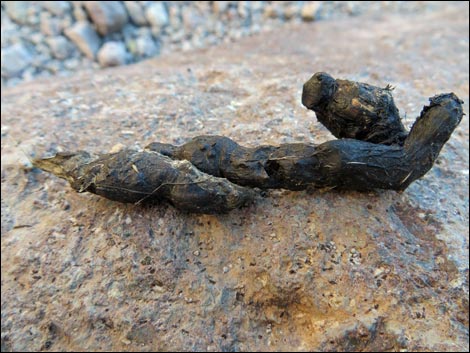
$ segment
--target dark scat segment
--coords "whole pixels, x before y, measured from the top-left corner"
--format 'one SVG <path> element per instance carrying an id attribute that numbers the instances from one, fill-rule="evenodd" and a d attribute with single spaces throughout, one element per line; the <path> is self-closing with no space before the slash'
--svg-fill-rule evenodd
<path id="1" fill-rule="evenodd" d="M 454 93 L 438 95 L 430 99 L 430 105 L 424 107 L 407 137 L 405 133 L 389 91 L 378 89 L 372 86 L 333 79 L 327 74 L 316 74 L 322 79 L 308 82 L 302 102 L 312 109 L 325 111 L 330 115 L 322 121 L 326 126 L 339 135 L 354 135 L 356 139 L 346 138 L 327 142 L 317 146 L 299 143 L 276 146 L 243 147 L 227 137 L 219 136 L 198 136 L 182 146 L 158 143 L 152 143 L 142 152 L 124 150 L 118 153 L 95 156 L 83 151 L 60 153 L 52 158 L 33 160 L 35 166 L 67 180 L 77 192 L 89 191 L 113 200 L 136 203 L 159 200 L 165 200 L 186 211 L 204 213 L 224 213 L 245 204 L 253 199 L 253 191 L 239 185 L 263 188 L 281 188 L 296 190 L 319 187 L 359 190 L 384 189 L 403 190 L 431 169 L 440 151 L 462 119 L 462 103 Z M 342 88 L 350 94 L 343 97 L 337 97 Z M 331 100 L 337 105 L 330 108 Z"/>
<path id="2" fill-rule="evenodd" d="M 389 145 L 394 144 L 402 145 L 406 137 L 407 133 L 400 119 L 399 112 L 396 107 L 389 87 L 383 89 L 368 84 L 343 80 L 336 80 L 326 73 L 320 72 L 314 75 L 303 85 L 302 104 L 315 112 L 319 121 L 337 138 L 348 138 Z"/>
<path id="3" fill-rule="evenodd" d="M 413 125 L 404 145 L 404 149 L 410 161 L 414 167 L 408 181 L 405 186 L 405 188 L 413 181 L 425 175 L 432 167 L 445 143 L 448 141 L 456 127 L 459 125 L 464 115 L 462 106 L 463 102 L 453 93 L 437 95 L 431 98 L 429 106 L 425 106 L 420 115 Z"/>
<path id="4" fill-rule="evenodd" d="M 227 137 L 215 136 L 198 136 L 182 146 L 154 143 L 145 148 L 159 152 L 164 149 L 172 159 L 185 159 L 204 172 L 226 178 L 236 184 L 262 188 L 283 188 L 293 190 L 302 190 L 311 187 L 327 187 L 358 190 L 384 189 L 403 190 L 412 182 L 425 174 L 431 168 L 441 149 L 461 120 L 463 114 L 461 102 L 453 93 L 440 95 L 432 98 L 430 106 L 425 107 L 413 127 L 403 146 L 395 145 L 378 144 L 352 139 L 345 139 L 330 141 L 317 146 L 305 144 L 287 144 L 279 146 L 264 146 L 249 148 L 241 146 Z"/>
<path id="5" fill-rule="evenodd" d="M 152 143 L 145 147 L 146 150 L 164 153 L 172 159 L 185 160 L 189 161 L 200 170 L 212 175 L 226 178 L 238 185 L 265 188 L 284 188 L 292 190 L 300 190 L 305 189 L 312 184 L 312 180 L 318 179 L 318 164 L 314 155 L 315 147 L 310 145 L 302 144 L 289 144 L 278 146 L 263 146 L 252 148 L 244 147 L 229 138 L 220 136 L 199 136 L 180 146 L 173 146 L 168 144 Z"/>
<path id="6" fill-rule="evenodd" d="M 169 188 L 165 187 L 164 183 L 174 183 L 178 181 L 179 171 L 171 165 L 171 161 L 156 155 L 149 155 L 129 150 L 123 150 L 118 153 L 100 156 L 100 158 L 84 167 L 81 179 L 83 182 L 82 190 L 89 191 L 112 200 L 135 203 L 145 198 L 150 201 L 151 197 L 157 200 L 162 200 L 168 197 Z M 158 192 L 153 191 L 159 186 Z"/>
<path id="7" fill-rule="evenodd" d="M 327 142 L 318 146 L 317 156 L 321 163 L 321 169 L 323 177 L 322 181 L 318 183 L 321 186 L 352 190 L 364 191 L 376 189 L 381 189 L 404 190 L 403 183 L 413 166 L 409 161 L 408 157 L 402 147 L 396 146 L 379 145 L 361 141 L 349 139 L 341 139 Z"/>
<path id="8" fill-rule="evenodd" d="M 328 169 L 322 174 L 328 176 L 328 184 L 344 189 L 369 190 L 377 188 L 399 190 L 404 190 L 414 181 L 425 175 L 432 167 L 442 148 L 462 119 L 463 115 L 462 102 L 454 93 L 440 95 L 430 98 L 430 105 L 424 107 L 419 117 L 415 122 L 403 146 L 375 144 L 351 139 L 345 139 L 326 142 L 317 147 L 317 155 L 323 170 Z"/>
<path id="9" fill-rule="evenodd" d="M 424 106 L 422 112 L 415 122 L 405 143 L 405 147 L 408 151 L 412 151 L 418 147 L 429 146 L 433 155 L 438 154 L 443 145 L 447 142 L 454 130 L 461 121 L 464 115 L 462 105 L 464 102 L 457 97 L 454 93 L 447 93 L 434 96 L 429 99 L 430 103 L 428 106 Z"/>
<path id="10" fill-rule="evenodd" d="M 264 168 L 269 155 L 277 147 L 269 146 L 263 146 L 256 148 L 247 148 L 226 137 L 220 136 L 198 136 L 181 146 L 173 146 L 168 144 L 152 143 L 145 147 L 146 150 L 155 151 L 166 155 L 173 159 L 184 160 L 188 160 L 195 166 L 206 173 L 219 177 L 227 178 L 236 184 L 255 187 L 260 185 L 269 184 L 269 177 Z"/>
<path id="11" fill-rule="evenodd" d="M 65 157 L 61 154 L 49 159 L 33 161 L 35 166 L 50 172 L 69 181 L 72 187 L 79 192 L 88 191 L 115 201 L 136 203 L 164 200 L 185 211 L 200 213 L 224 213 L 244 205 L 253 199 L 254 195 L 252 190 L 236 185 L 223 178 L 217 178 L 201 172 L 187 161 L 174 161 L 167 157 L 155 152 L 123 150 L 114 154 L 105 154 L 90 160 L 90 155 L 85 152 L 67 153 Z"/>
<path id="12" fill-rule="evenodd" d="M 269 182 L 264 185 L 258 187 L 267 188 L 283 188 L 293 190 L 303 190 L 313 186 L 323 186 L 322 183 L 323 176 L 321 170 L 321 165 L 317 155 L 317 147 L 313 145 L 297 143 L 293 144 L 284 144 L 278 147 L 273 147 L 273 150 L 268 157 L 264 165 L 266 172 L 269 176 Z"/>
<path id="13" fill-rule="evenodd" d="M 181 159 L 185 158 L 199 169 L 207 173 L 217 170 L 218 175 L 224 176 L 236 184 L 253 186 L 265 189 L 274 188 L 281 188 L 293 190 L 302 190 L 312 187 L 331 187 L 360 190 L 366 190 L 380 188 L 391 189 L 399 189 L 399 181 L 405 176 L 408 171 L 403 169 L 404 159 L 404 150 L 400 147 L 373 144 L 350 139 L 330 141 L 318 146 L 303 144 L 285 144 L 278 147 L 274 146 L 263 146 L 259 148 L 248 148 L 240 146 L 233 141 L 225 137 L 213 136 L 201 136 L 196 138 L 181 146 L 172 148 L 174 152 L 170 157 L 176 159 Z M 222 150 L 225 155 L 221 155 L 207 163 L 208 159 L 203 155 L 198 147 L 201 140 L 212 141 L 214 146 L 226 143 L 231 146 L 238 145 L 240 150 L 234 149 L 217 148 L 219 154 Z M 150 144 L 146 149 L 154 149 L 161 146 L 158 144 Z M 229 164 L 217 163 L 218 159 L 223 161 L 230 160 Z M 213 154 L 214 150 L 206 149 L 207 154 Z"/>

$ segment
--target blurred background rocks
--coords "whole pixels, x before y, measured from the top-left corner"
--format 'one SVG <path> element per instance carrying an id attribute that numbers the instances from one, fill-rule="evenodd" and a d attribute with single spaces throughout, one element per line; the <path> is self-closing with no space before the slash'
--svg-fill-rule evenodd
<path id="1" fill-rule="evenodd" d="M 280 27 L 289 22 L 294 22 L 338 19 L 351 16 L 364 15 L 375 17 L 388 13 L 423 13 L 447 5 L 430 1 L 414 2 L 399 1 L 395 2 L 312 1 L 150 1 L 1 1 L 1 85 L 10 86 L 37 78 L 56 75 L 67 76 L 76 71 L 128 64 L 166 53 L 210 46 Z"/>

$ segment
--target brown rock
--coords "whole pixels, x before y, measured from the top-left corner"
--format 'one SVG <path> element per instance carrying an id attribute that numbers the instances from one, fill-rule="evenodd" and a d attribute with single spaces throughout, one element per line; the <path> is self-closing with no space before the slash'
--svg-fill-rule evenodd
<path id="1" fill-rule="evenodd" d="M 128 20 L 126 9 L 120 1 L 85 1 L 84 6 L 87 12 L 95 26 L 99 34 L 104 35 L 120 30 Z"/>
<path id="2" fill-rule="evenodd" d="M 307 22 L 310 22 L 314 20 L 316 16 L 316 14 L 320 6 L 320 2 L 314 1 L 309 1 L 302 7 L 301 12 L 301 19 Z"/>
<path id="3" fill-rule="evenodd" d="M 167 205 L 148 207 L 120 204 L 87 194 L 76 194 L 65 182 L 51 175 L 2 162 L 2 350 L 185 350 L 245 351 L 378 350 L 441 351 L 468 350 L 468 115 L 443 150 L 433 170 L 401 194 L 391 191 L 368 193 L 327 191 L 308 193 L 276 190 L 258 197 L 254 205 L 225 215 L 205 216 L 182 213 Z M 383 18 L 379 21 L 363 18 L 299 25 L 184 55 L 178 53 L 133 65 L 2 89 L 2 154 L 13 155 L 18 149 L 16 141 L 36 140 L 36 156 L 61 149 L 105 152 L 117 144 L 143 146 L 154 141 L 181 143 L 199 134 L 224 134 L 247 146 L 302 141 L 320 143 L 333 138 L 300 103 L 302 85 L 315 71 L 328 71 L 334 76 L 381 85 L 395 85 L 395 100 L 408 126 L 434 93 L 454 91 L 464 102 L 468 114 L 468 40 L 468 14 L 457 5 L 451 5 L 445 12 Z"/>
<path id="4" fill-rule="evenodd" d="M 139 26 L 146 26 L 148 23 L 146 17 L 145 19 L 145 14 L 144 10 L 140 4 L 138 2 L 134 1 L 124 1 L 124 3 L 131 19 L 133 23 Z"/>

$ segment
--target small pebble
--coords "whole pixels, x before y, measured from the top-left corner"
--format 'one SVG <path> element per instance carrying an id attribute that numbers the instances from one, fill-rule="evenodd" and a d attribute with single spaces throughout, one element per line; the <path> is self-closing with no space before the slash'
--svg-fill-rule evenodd
<path id="1" fill-rule="evenodd" d="M 117 42 L 113 41 L 114 42 L 109 42 L 105 43 L 98 53 L 97 57 L 99 62 L 102 67 L 117 66 L 122 65 L 126 63 L 127 53 L 125 45 L 121 42 Z"/>

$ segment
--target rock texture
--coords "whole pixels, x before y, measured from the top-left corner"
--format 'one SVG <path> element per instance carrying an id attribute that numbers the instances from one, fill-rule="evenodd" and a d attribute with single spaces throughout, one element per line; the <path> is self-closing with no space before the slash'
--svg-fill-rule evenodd
<path id="1" fill-rule="evenodd" d="M 124 64 L 126 60 L 127 55 L 125 45 L 120 42 L 106 42 L 99 51 L 97 55 L 98 60 L 101 66 L 105 67 L 112 66 L 118 66 Z"/>
<path id="2" fill-rule="evenodd" d="M 164 26 L 168 24 L 169 20 L 167 11 L 164 4 L 161 2 L 157 2 L 152 4 L 147 8 L 146 13 L 146 17 L 151 26 L 159 29 Z"/>
<path id="3" fill-rule="evenodd" d="M 402 194 L 391 191 L 368 193 L 324 191 L 307 192 L 271 191 L 258 196 L 254 205 L 222 216 L 201 216 L 182 213 L 167 205 L 148 207 L 120 204 L 91 195 L 77 194 L 63 181 L 31 168 L 23 153 L 41 155 L 62 149 L 101 152 L 158 141 L 179 144 L 199 134 L 224 134 L 247 146 L 303 141 L 321 143 L 332 137 L 300 103 L 302 85 L 315 71 L 326 71 L 337 77 L 396 87 L 394 94 L 406 126 L 411 124 L 431 94 L 453 91 L 464 100 L 467 114 L 469 97 L 468 12 L 451 10 L 420 16 L 402 16 L 373 20 L 365 18 L 290 26 L 283 30 L 184 55 L 178 53 L 134 65 L 2 89 L 2 258 L 2 350 L 118 350 L 135 351 L 166 350 L 204 351 L 413 350 L 451 351 L 468 349 L 468 166 L 468 116 L 442 151 L 436 167 Z"/>
<path id="4" fill-rule="evenodd" d="M 52 54 L 55 58 L 60 59 L 65 59 L 69 54 L 72 50 L 70 43 L 64 36 L 55 36 L 57 37 L 52 37 L 48 38 L 47 43 L 48 44 Z"/>
<path id="5" fill-rule="evenodd" d="M 468 11 L 466 2 L 404 1 L 384 2 L 330 1 L 258 1 L 254 2 L 240 1 L 191 2 L 183 1 L 4 1 L 1 7 L 1 45 L 3 49 L 15 44 L 31 47 L 31 55 L 41 57 L 34 64 L 21 71 L 12 71 L 4 70 L 4 61 L 2 60 L 1 86 L 11 86 L 40 77 L 48 77 L 54 75 L 64 76 L 80 70 L 99 69 L 98 60 L 92 48 L 116 41 L 124 44 L 129 55 L 125 63 L 134 63 L 148 57 L 171 52 L 212 46 L 216 44 L 230 42 L 239 38 L 281 27 L 288 22 L 328 20 L 361 15 L 377 18 L 385 13 L 422 14 L 445 9 L 451 7 Z M 73 50 L 65 52 L 66 57 L 56 55 L 49 50 L 49 39 L 69 33 L 77 32 L 71 42 Z"/>
<path id="6" fill-rule="evenodd" d="M 128 20 L 126 9 L 120 1 L 85 1 L 84 6 L 92 21 L 95 25 L 99 34 L 104 35 L 120 30 Z"/>
<path id="7" fill-rule="evenodd" d="M 4 49 L 2 48 L 1 56 L 2 66 L 2 74 L 13 75 L 22 72 L 30 63 L 33 59 L 31 54 L 29 50 L 24 46 L 19 43 Z"/>
<path id="8" fill-rule="evenodd" d="M 65 30 L 65 34 L 79 49 L 79 50 L 89 58 L 94 58 L 100 46 L 100 39 L 96 32 L 90 24 L 86 22 L 77 22 L 74 26 Z"/>

